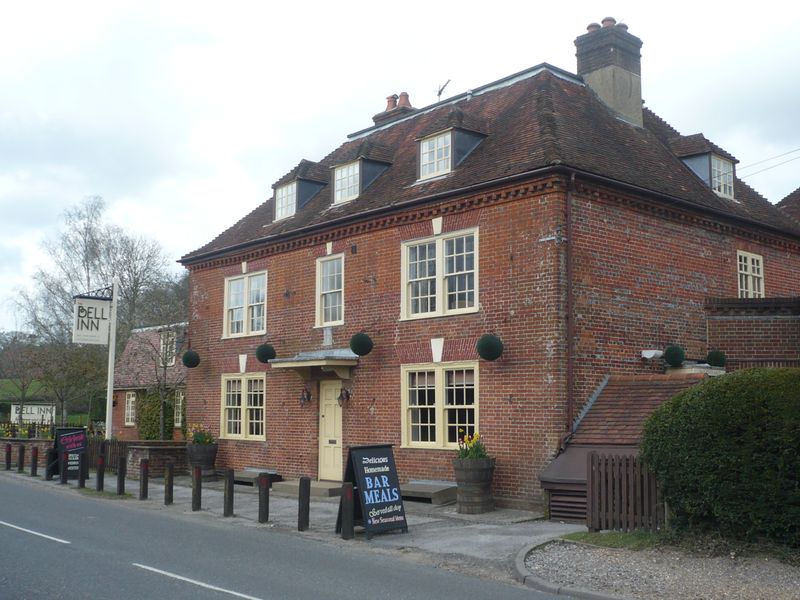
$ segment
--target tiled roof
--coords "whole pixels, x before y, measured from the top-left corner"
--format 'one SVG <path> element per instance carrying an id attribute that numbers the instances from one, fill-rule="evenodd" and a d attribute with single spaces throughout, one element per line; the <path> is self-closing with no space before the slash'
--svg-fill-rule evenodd
<path id="1" fill-rule="evenodd" d="M 734 188 L 738 203 L 719 197 L 676 157 L 669 142 L 680 138 L 679 132 L 645 108 L 643 129 L 619 120 L 579 78 L 549 65 L 540 65 L 502 81 L 414 112 L 406 117 L 353 134 L 350 139 L 317 163 L 305 161 L 277 182 L 281 184 L 302 176 L 329 183 L 292 217 L 271 223 L 271 198 L 221 235 L 181 259 L 189 263 L 243 244 L 279 239 L 303 229 L 325 226 L 329 221 L 356 219 L 362 214 L 400 206 L 404 203 L 550 167 L 568 167 L 642 188 L 717 214 L 719 218 L 738 218 L 800 236 L 800 227 L 754 191 L 737 180 Z M 460 127 L 489 134 L 450 175 L 417 183 L 417 139 L 458 123 Z M 322 173 L 357 156 L 366 142 L 389 151 L 392 165 L 355 200 L 333 206 L 330 178 Z"/>
<path id="2" fill-rule="evenodd" d="M 704 374 L 693 374 L 688 376 L 666 375 L 651 375 L 626 377 L 618 376 L 611 377 L 607 384 L 580 423 L 569 444 L 610 445 L 638 445 L 645 421 L 661 404 L 678 393 L 699 382 L 704 378 Z"/>
<path id="3" fill-rule="evenodd" d="M 156 386 L 158 382 L 156 372 L 158 361 L 157 355 L 160 350 L 160 328 L 154 327 L 133 330 L 122 354 L 116 362 L 114 374 L 114 389 L 143 389 Z M 181 362 L 180 349 L 174 365 L 167 367 L 166 374 L 167 386 L 172 387 L 183 382 L 186 375 L 186 367 Z M 183 332 L 178 330 L 178 339 L 179 345 L 183 336 Z"/>
<path id="4" fill-rule="evenodd" d="M 783 211 L 799 223 L 800 223 L 800 188 L 798 188 L 780 201 L 777 206 Z"/>
<path id="5" fill-rule="evenodd" d="M 710 141 L 701 133 L 685 136 L 679 135 L 669 139 L 668 144 L 675 155 L 682 158 L 705 153 L 714 153 L 727 159 L 733 162 L 739 162 L 732 155 Z"/>

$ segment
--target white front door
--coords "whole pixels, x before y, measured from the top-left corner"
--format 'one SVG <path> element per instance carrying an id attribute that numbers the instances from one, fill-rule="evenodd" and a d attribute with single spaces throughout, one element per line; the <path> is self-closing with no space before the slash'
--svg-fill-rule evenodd
<path id="1" fill-rule="evenodd" d="M 342 386 L 341 381 L 320 381 L 319 450 L 319 480 L 341 481 L 343 477 L 342 442 L 342 411 L 337 399 Z"/>

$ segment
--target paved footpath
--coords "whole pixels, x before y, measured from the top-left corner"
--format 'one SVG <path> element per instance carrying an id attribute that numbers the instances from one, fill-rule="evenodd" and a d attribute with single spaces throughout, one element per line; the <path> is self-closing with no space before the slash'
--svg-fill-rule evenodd
<path id="1" fill-rule="evenodd" d="M 555 523 L 543 520 L 540 513 L 502 508 L 481 515 L 464 515 L 457 513 L 455 504 L 438 505 L 409 501 L 404 501 L 409 533 L 393 532 L 376 535 L 369 541 L 358 526 L 354 540 L 344 540 L 334 532 L 340 499 L 312 497 L 310 505 L 310 528 L 304 532 L 298 532 L 298 497 L 270 492 L 269 521 L 265 524 L 258 524 L 258 493 L 253 486 L 234 485 L 234 518 L 223 518 L 223 481 L 203 482 L 201 511 L 192 513 L 191 508 L 191 481 L 189 477 L 175 477 L 172 506 L 164 506 L 163 479 L 151 479 L 148 486 L 148 500 L 139 502 L 139 480 L 126 480 L 126 491 L 132 498 L 126 501 L 140 503 L 142 508 L 163 511 L 173 511 L 196 518 L 228 520 L 239 525 L 272 528 L 345 548 L 352 544 L 367 545 L 379 552 L 401 553 L 408 559 L 477 576 L 506 582 L 524 579 L 525 573 L 519 573 L 518 557 L 527 549 L 574 531 L 586 530 L 582 525 Z M 105 492 L 116 493 L 117 477 L 112 473 L 105 476 Z M 0 471 L 0 476 L 29 478 L 28 474 Z M 61 487 L 57 479 L 49 482 L 37 477 L 43 486 Z M 94 491 L 95 481 L 93 473 L 85 486 Z M 69 481 L 68 488 L 77 492 L 77 482 Z"/>

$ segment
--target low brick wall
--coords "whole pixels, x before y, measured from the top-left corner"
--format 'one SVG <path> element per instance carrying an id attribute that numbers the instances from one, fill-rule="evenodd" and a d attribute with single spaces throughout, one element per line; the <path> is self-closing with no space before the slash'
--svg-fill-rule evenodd
<path id="1" fill-rule="evenodd" d="M 0 438 L 0 449 L 4 460 L 6 444 L 11 444 L 11 460 L 13 468 L 16 469 L 19 454 L 18 450 L 20 445 L 24 446 L 24 467 L 26 471 L 30 470 L 32 452 L 32 448 L 38 447 L 38 457 L 37 464 L 40 469 L 44 469 L 46 465 L 47 451 L 52 448 L 54 444 L 54 440 L 50 439 L 7 438 Z"/>
<path id="2" fill-rule="evenodd" d="M 174 474 L 189 474 L 186 457 L 186 444 L 183 440 L 179 442 L 165 441 L 137 441 L 129 443 L 127 458 L 127 477 L 133 479 L 138 479 L 141 459 L 149 459 L 149 477 L 162 478 L 165 472 L 167 463 L 174 463 Z"/>

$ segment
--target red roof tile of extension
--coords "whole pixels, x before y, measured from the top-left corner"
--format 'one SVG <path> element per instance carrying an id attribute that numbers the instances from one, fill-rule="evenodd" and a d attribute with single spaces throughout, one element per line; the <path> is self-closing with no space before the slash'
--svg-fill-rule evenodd
<path id="1" fill-rule="evenodd" d="M 570 445 L 631 445 L 638 446 L 645 421 L 660 405 L 680 392 L 704 379 L 704 374 L 693 374 L 688 376 L 663 375 L 633 376 L 629 377 L 613 376 L 582 420 L 569 442 Z"/>
<path id="2" fill-rule="evenodd" d="M 777 205 L 783 212 L 787 214 L 800 224 L 800 188 L 798 188 L 781 200 Z"/>
<path id="3" fill-rule="evenodd" d="M 163 328 L 157 327 L 134 329 L 115 367 L 114 389 L 144 389 L 155 387 L 159 381 L 156 373 L 158 362 L 157 354 L 160 350 L 160 333 Z M 183 382 L 186 376 L 186 368 L 181 361 L 181 357 L 177 356 L 174 365 L 168 366 L 166 372 L 167 385 L 171 388 Z M 182 337 L 180 332 L 178 338 Z"/>
<path id="4" fill-rule="evenodd" d="M 184 263 L 193 263 L 251 245 L 277 241 L 337 223 L 362 220 L 384 211 L 399 210 L 405 205 L 462 193 L 466 188 L 568 168 L 602 180 L 620 182 L 670 202 L 696 207 L 718 221 L 739 220 L 766 227 L 798 238 L 800 226 L 741 181 L 735 180 L 735 201 L 720 198 L 689 169 L 672 150 L 673 146 L 703 145 L 729 156 L 705 139 L 681 134 L 646 108 L 643 129 L 620 120 L 578 77 L 545 63 L 483 87 L 414 112 L 405 117 L 352 134 L 349 140 L 317 163 L 305 161 L 277 182 L 283 184 L 300 175 L 329 183 L 291 218 L 273 222 L 273 199 L 269 199 L 214 240 L 181 258 Z M 459 127 L 488 134 L 469 156 L 447 176 L 417 182 L 417 139 L 448 127 Z M 354 200 L 333 206 L 329 168 L 353 160 L 368 141 L 384 161 L 392 165 Z"/>

